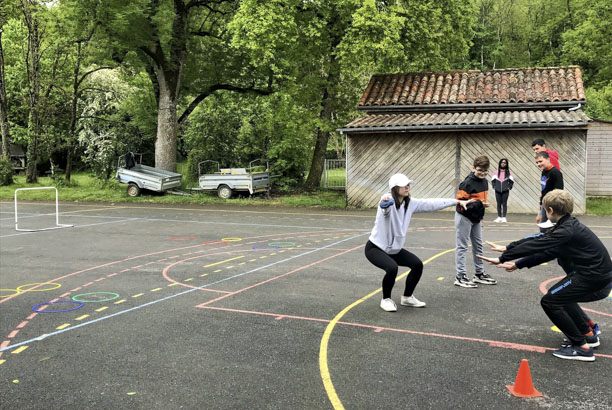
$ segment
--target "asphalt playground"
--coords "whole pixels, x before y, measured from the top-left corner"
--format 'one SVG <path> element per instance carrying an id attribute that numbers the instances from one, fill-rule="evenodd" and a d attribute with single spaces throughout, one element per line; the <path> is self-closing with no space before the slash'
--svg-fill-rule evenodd
<path id="1" fill-rule="evenodd" d="M 414 214 L 405 246 L 425 261 L 424 274 L 414 294 L 428 305 L 420 309 L 399 306 L 394 314 L 379 309 L 381 272 L 367 262 L 363 250 L 376 210 L 331 210 L 221 206 L 186 206 L 67 203 L 59 204 L 59 223 L 74 226 L 34 232 L 15 231 L 14 202 L 6 200 L 0 203 L 0 408 L 5 409 L 341 409 L 612 409 L 612 299 L 583 305 L 604 331 L 593 364 L 557 359 L 551 355 L 563 338 L 540 309 L 539 298 L 563 273 L 556 263 L 510 273 L 489 266 L 488 272 L 499 280 L 497 285 L 469 289 L 454 287 L 454 214 L 446 212 Z M 484 240 L 505 243 L 536 232 L 533 215 L 508 215 L 509 224 L 495 224 L 491 212 L 485 217 Z M 55 203 L 19 200 L 19 229 L 37 229 L 55 226 Z M 506 386 L 514 384 L 522 359 L 528 360 L 533 385 L 543 396 L 532 398 L 513 397 Z M 580 217 L 612 250 L 612 217 Z M 404 269 L 392 296 L 398 303 L 403 287 Z"/>

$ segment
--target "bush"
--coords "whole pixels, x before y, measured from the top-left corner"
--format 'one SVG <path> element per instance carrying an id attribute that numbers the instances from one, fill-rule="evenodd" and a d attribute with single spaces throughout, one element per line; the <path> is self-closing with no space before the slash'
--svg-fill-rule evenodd
<path id="1" fill-rule="evenodd" d="M 13 184 L 13 170 L 10 161 L 4 158 L 0 158 L 0 186 L 7 186 Z"/>

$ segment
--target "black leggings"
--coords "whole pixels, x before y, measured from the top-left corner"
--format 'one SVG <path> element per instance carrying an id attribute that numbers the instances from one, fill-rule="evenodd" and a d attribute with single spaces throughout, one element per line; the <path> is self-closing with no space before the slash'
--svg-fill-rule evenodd
<path id="1" fill-rule="evenodd" d="M 406 286 L 404 292 L 404 296 L 411 296 L 421 277 L 423 270 L 423 263 L 418 257 L 405 249 L 401 249 L 399 253 L 392 255 L 386 253 L 371 242 L 371 241 L 367 241 L 365 248 L 365 256 L 375 266 L 382 269 L 386 272 L 382 282 L 382 288 L 383 298 L 390 298 L 392 289 L 395 283 L 398 271 L 398 266 L 405 266 L 411 269 L 410 273 L 406 279 Z"/>
<path id="2" fill-rule="evenodd" d="M 497 204 L 497 213 L 499 217 L 506 217 L 507 211 L 507 203 L 509 195 L 509 191 L 501 192 L 502 193 L 495 191 L 496 198 Z"/>

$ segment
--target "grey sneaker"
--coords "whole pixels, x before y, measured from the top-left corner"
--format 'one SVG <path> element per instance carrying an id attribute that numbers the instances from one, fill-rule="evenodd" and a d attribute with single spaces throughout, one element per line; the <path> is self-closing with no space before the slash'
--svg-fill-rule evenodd
<path id="1" fill-rule="evenodd" d="M 489 275 L 485 273 L 481 273 L 483 274 L 476 274 L 474 279 L 473 282 L 478 283 L 489 285 L 493 285 L 497 284 L 497 281 Z"/>
<path id="2" fill-rule="evenodd" d="M 456 277 L 454 284 L 456 286 L 468 288 L 475 288 L 479 287 L 466 276 L 464 275 L 462 276 Z"/>

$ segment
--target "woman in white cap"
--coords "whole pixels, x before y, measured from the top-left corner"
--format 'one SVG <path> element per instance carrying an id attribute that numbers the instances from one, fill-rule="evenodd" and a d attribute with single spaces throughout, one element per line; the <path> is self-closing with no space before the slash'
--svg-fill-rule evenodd
<path id="1" fill-rule="evenodd" d="M 381 198 L 377 212 L 375 224 L 365 248 L 365 256 L 371 263 L 385 271 L 385 275 L 382 282 L 382 298 L 380 306 L 384 311 L 393 312 L 397 310 L 396 304 L 391 298 L 391 294 L 398 271 L 398 266 L 405 266 L 410 268 L 410 273 L 407 277 L 405 289 L 400 304 L 404 306 L 417 307 L 423 307 L 427 304 L 414 297 L 413 293 L 422 275 L 423 263 L 417 256 L 403 248 L 408 227 L 413 213 L 435 211 L 458 204 L 464 207 L 475 200 L 439 199 L 416 199 L 410 197 L 410 185 L 414 182 L 403 174 L 394 174 L 389 181 L 389 193 L 384 194 Z"/>

